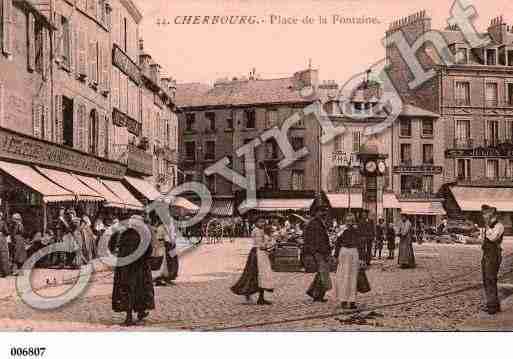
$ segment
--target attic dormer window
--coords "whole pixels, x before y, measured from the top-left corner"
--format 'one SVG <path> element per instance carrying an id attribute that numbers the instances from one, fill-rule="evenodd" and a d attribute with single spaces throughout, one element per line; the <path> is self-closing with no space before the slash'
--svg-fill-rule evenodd
<path id="1" fill-rule="evenodd" d="M 496 65 L 497 63 L 497 50 L 495 49 L 487 49 L 486 52 L 486 57 L 487 65 Z"/>
<path id="2" fill-rule="evenodd" d="M 456 53 L 456 63 L 459 64 L 468 64 L 469 57 L 468 54 L 468 49 L 465 47 L 458 47 Z"/>

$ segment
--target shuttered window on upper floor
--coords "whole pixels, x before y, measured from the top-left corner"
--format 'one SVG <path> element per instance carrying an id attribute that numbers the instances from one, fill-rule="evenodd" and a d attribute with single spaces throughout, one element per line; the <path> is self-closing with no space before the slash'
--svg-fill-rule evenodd
<path id="1" fill-rule="evenodd" d="M 13 11 L 12 0 L 1 0 L 1 22 L 1 49 L 4 55 L 12 55 L 13 47 L 13 30 L 12 13 Z"/>

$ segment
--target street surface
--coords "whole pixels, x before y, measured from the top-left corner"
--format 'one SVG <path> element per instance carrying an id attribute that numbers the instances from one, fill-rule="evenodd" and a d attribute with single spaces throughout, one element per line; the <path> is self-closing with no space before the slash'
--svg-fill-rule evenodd
<path id="1" fill-rule="evenodd" d="M 432 244 L 415 245 L 417 268 L 404 270 L 398 268 L 395 261 L 377 259 L 367 272 L 373 291 L 358 298 L 366 312 L 374 310 L 374 317 L 355 320 L 337 310 L 334 289 L 328 294 L 329 303 L 313 303 L 304 293 L 313 278 L 313 274 L 295 273 L 274 273 L 276 292 L 268 297 L 274 305 L 262 307 L 246 303 L 244 298 L 233 295 L 228 289 L 237 279 L 245 263 L 250 243 L 248 239 L 238 239 L 231 243 L 205 244 L 183 255 L 180 262 L 180 275 L 175 286 L 155 288 L 157 310 L 152 312 L 144 324 L 129 329 L 119 326 L 125 315 L 111 311 L 112 273 L 104 270 L 95 274 L 94 280 L 84 295 L 65 307 L 51 311 L 34 310 L 23 303 L 9 285 L 0 283 L 0 330 L 85 330 L 243 330 L 328 330 L 466 330 L 470 321 L 479 318 L 480 295 L 480 262 L 481 252 L 479 246 Z M 513 253 L 513 241 L 505 241 L 502 271 L 511 271 L 513 260 L 505 257 Z M 53 296 L 66 291 L 67 285 L 39 290 L 42 295 Z"/>

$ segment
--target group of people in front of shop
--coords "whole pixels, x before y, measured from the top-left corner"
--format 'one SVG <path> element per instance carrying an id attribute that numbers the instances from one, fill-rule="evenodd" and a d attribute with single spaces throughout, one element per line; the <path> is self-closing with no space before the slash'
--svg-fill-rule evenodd
<path id="1" fill-rule="evenodd" d="M 376 226 L 369 218 L 367 211 L 363 211 L 360 219 L 357 223 L 354 213 L 347 213 L 341 226 L 337 224 L 330 229 L 335 231 L 335 241 L 330 241 L 328 218 L 328 207 L 319 205 L 314 211 L 314 217 L 306 223 L 302 231 L 303 239 L 302 247 L 303 257 L 310 256 L 316 264 L 317 272 L 312 283 L 305 293 L 316 302 L 327 302 L 325 295 L 333 286 L 330 274 L 334 259 L 337 266 L 335 278 L 337 299 L 343 309 L 351 310 L 356 309 L 356 300 L 357 292 L 367 292 L 371 290 L 365 271 L 371 263 L 373 255 L 381 257 L 384 242 L 388 242 L 389 258 L 394 258 L 395 249 L 397 239 L 399 243 L 399 256 L 398 263 L 401 268 L 415 268 L 415 257 L 412 242 L 412 224 L 406 215 L 402 215 L 399 225 L 385 224 L 382 218 Z M 252 296 L 258 294 L 257 305 L 268 305 L 272 304 L 265 297 L 265 293 L 273 292 L 274 288 L 271 266 L 269 258 L 269 251 L 274 245 L 273 224 L 267 224 L 264 217 L 256 219 L 256 226 L 252 233 L 253 244 L 241 277 L 231 288 L 233 293 L 245 296 L 247 301 L 252 301 Z"/>

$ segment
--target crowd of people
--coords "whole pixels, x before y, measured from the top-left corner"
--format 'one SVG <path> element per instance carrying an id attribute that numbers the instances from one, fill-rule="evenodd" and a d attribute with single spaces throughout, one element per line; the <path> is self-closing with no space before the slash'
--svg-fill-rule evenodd
<path id="1" fill-rule="evenodd" d="M 231 289 L 234 294 L 245 296 L 247 301 L 251 301 L 251 295 L 258 294 L 257 304 L 264 305 L 271 304 L 263 295 L 273 291 L 272 272 L 268 252 L 280 241 L 294 241 L 301 244 L 303 261 L 307 259 L 315 263 L 316 274 L 307 292 L 314 302 L 326 302 L 325 295 L 333 286 L 330 273 L 334 262 L 337 268 L 335 277 L 337 297 L 344 309 L 356 309 L 357 278 L 360 278 L 361 284 L 359 290 L 363 292 L 369 290 L 369 284 L 364 272 L 371 264 L 373 258 L 381 258 L 385 242 L 388 250 L 387 259 L 395 259 L 396 242 L 399 243 L 398 265 L 403 269 L 415 267 L 415 256 L 412 243 L 414 235 L 412 224 L 407 215 L 402 215 L 398 224 L 387 223 L 381 218 L 376 225 L 369 217 L 368 212 L 363 211 L 358 221 L 353 213 L 348 213 L 342 221 L 335 219 L 329 224 L 328 208 L 321 206 L 315 210 L 314 217 L 303 224 L 299 222 L 293 225 L 287 220 L 274 218 L 269 221 L 264 217 L 258 218 L 252 231 L 253 244 L 241 277 Z"/>

